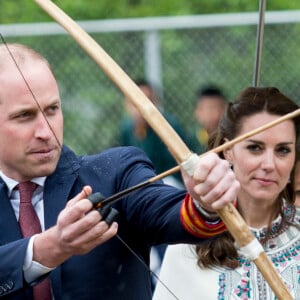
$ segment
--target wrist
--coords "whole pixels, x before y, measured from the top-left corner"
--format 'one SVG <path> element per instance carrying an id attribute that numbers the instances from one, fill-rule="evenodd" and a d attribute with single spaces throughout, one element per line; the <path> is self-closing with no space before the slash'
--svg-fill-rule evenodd
<path id="1" fill-rule="evenodd" d="M 180 219 L 183 226 L 189 233 L 200 238 L 209 238 L 220 234 L 227 230 L 225 225 L 219 217 L 213 220 L 209 220 L 198 212 L 196 206 L 193 202 L 193 199 L 190 194 L 187 193 L 185 198 L 182 204 L 180 212 Z"/>
<path id="2" fill-rule="evenodd" d="M 33 260 L 41 264 L 50 268 L 54 268 L 63 262 L 71 256 L 61 249 L 57 242 L 55 230 L 55 227 L 53 227 L 37 235 L 34 241 L 33 246 Z"/>
<path id="3" fill-rule="evenodd" d="M 206 210 L 202 207 L 201 206 L 197 200 L 193 199 L 193 203 L 198 213 L 205 219 L 210 222 L 214 222 L 219 220 L 220 218 L 218 214 L 213 212 L 210 212 Z"/>

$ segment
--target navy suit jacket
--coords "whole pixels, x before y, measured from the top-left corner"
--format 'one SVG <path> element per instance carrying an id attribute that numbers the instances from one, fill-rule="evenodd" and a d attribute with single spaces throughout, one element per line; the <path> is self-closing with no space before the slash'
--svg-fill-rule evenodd
<path id="1" fill-rule="evenodd" d="M 119 225 L 118 236 L 99 246 L 86 255 L 75 256 L 65 262 L 50 273 L 50 277 L 55 299 L 72 300 L 91 300 L 96 299 L 121 300 L 144 300 L 151 299 L 151 288 L 149 272 L 140 260 L 148 265 L 150 246 L 162 243 L 194 242 L 195 238 L 191 236 L 184 230 L 179 217 L 180 206 L 185 195 L 186 191 L 163 185 L 161 182 L 156 182 L 126 197 L 113 205 L 119 212 L 117 219 Z M 143 152 L 133 147 L 123 147 L 113 148 L 96 155 L 86 156 L 76 156 L 71 150 L 64 146 L 56 171 L 46 179 L 44 193 L 45 228 L 55 225 L 59 213 L 65 206 L 67 201 L 77 194 L 85 184 L 91 185 L 94 192 L 100 192 L 106 197 L 144 181 L 154 176 L 153 166 Z M 28 243 L 28 238 L 23 239 L 14 212 L 7 195 L 7 187 L 0 178 L 0 298 L 14 300 L 32 299 L 31 289 L 29 284 L 24 281 L 22 268 L 25 254 Z M 122 241 L 126 243 L 135 253 L 134 255 Z"/>

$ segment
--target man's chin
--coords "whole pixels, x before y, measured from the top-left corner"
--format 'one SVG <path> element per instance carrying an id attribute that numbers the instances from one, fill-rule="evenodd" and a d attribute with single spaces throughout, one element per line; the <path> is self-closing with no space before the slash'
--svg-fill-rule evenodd
<path id="1" fill-rule="evenodd" d="M 57 164 L 49 164 L 41 166 L 41 165 L 33 167 L 33 168 L 31 169 L 35 171 L 31 174 L 35 177 L 43 177 L 51 175 L 55 170 L 57 165 Z"/>

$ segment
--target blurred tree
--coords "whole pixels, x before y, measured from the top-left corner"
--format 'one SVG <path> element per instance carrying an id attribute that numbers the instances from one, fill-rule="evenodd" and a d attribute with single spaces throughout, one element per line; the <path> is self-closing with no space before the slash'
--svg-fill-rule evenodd
<path id="1" fill-rule="evenodd" d="M 73 18 L 78 20 L 99 19 L 124 18 L 135 17 L 163 16 L 216 13 L 221 13 L 258 11 L 259 1 L 225 0 L 163 0 L 165 1 L 157 0 L 148 1 L 144 0 L 100 0 L 68 0 L 60 1 L 54 0 L 53 2 L 57 4 Z M 0 19 L 0 23 L 44 22 L 53 20 L 32 0 L 1 0 Z M 283 10 L 300 9 L 300 2 L 297 0 L 284 1 L 280 0 L 267 1 L 267 10 Z"/>

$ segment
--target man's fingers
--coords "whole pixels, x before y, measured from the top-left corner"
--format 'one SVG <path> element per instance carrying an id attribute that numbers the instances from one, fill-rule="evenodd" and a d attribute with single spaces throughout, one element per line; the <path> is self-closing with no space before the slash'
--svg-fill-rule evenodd
<path id="1" fill-rule="evenodd" d="M 67 206 L 67 207 L 70 206 L 74 205 L 74 204 L 83 199 L 88 198 L 92 193 L 92 188 L 89 186 L 84 186 L 81 192 L 75 196 L 75 197 L 68 201 Z"/>
<path id="2" fill-rule="evenodd" d="M 83 231 L 80 226 L 74 231 L 75 228 L 69 228 L 70 230 L 64 232 L 61 237 L 62 245 L 64 249 L 74 254 L 83 254 L 88 252 L 95 247 L 105 242 L 114 236 L 117 232 L 118 224 L 114 222 L 110 227 L 105 221 L 100 221 L 93 226 L 88 229 L 90 230 Z M 99 215 L 95 210 L 95 213 Z"/>
<path id="3" fill-rule="evenodd" d="M 83 219 L 89 215 L 92 211 L 92 204 L 88 199 L 84 198 L 83 200 L 78 201 L 73 203 L 73 205 L 66 206 L 66 208 L 61 211 L 58 217 L 57 224 L 59 227 L 64 228 Z M 98 213 L 97 215 L 95 210 L 95 216 L 97 216 L 98 220 L 99 221 L 100 221 L 100 217 Z"/>
<path id="4" fill-rule="evenodd" d="M 80 243 L 80 247 L 77 248 L 77 253 L 80 254 L 84 254 L 95 248 L 95 247 L 104 243 L 113 237 L 117 234 L 118 226 L 117 222 L 113 222 L 110 227 L 107 227 L 108 225 L 104 222 L 100 221 L 99 226 L 103 226 L 102 228 L 106 227 L 106 231 L 101 231 L 101 228 L 99 230 L 99 234 L 95 234 L 95 233 L 99 229 L 95 228 L 94 234 L 93 234 L 89 236 L 85 236 L 85 240 L 81 240 Z"/>

